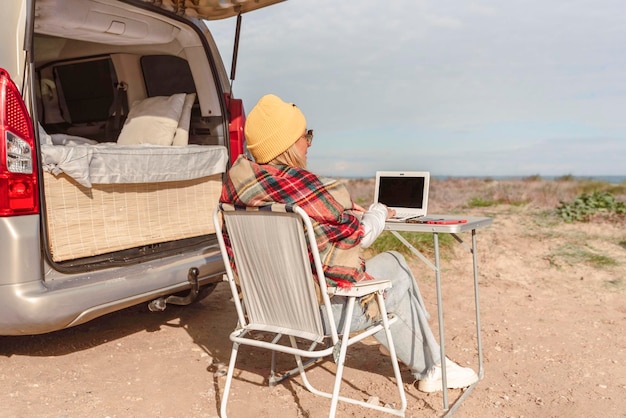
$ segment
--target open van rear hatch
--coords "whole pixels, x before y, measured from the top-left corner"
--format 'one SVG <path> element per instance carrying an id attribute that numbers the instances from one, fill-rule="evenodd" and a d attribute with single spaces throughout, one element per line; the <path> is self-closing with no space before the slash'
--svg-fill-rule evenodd
<path id="1" fill-rule="evenodd" d="M 284 1 L 285 0 L 162 0 L 142 0 L 143 2 L 161 6 L 164 9 L 175 13 L 176 15 L 207 20 L 216 20 L 228 18 L 236 16 L 241 13 L 245 13 Z"/>

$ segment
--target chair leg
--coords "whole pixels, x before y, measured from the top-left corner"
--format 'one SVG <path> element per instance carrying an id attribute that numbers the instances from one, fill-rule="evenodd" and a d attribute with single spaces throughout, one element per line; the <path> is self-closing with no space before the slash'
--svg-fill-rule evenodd
<path id="1" fill-rule="evenodd" d="M 227 418 L 226 410 L 230 388 L 232 381 L 239 345 L 238 343 L 234 343 L 232 348 L 226 380 L 224 390 L 222 396 L 220 410 L 220 418 Z"/>
<path id="2" fill-rule="evenodd" d="M 284 380 L 289 378 L 297 372 L 301 372 L 300 368 L 298 364 L 298 358 L 296 355 L 296 367 L 284 373 L 280 374 L 276 374 L 276 353 L 273 349 L 271 359 L 271 368 L 268 383 L 271 388 Z M 316 357 L 314 358 L 310 358 L 306 361 L 302 363 L 302 367 L 306 368 L 316 362 L 321 358 Z M 290 337 L 290 341 L 293 348 L 298 348 L 295 338 Z M 282 334 L 278 334 L 272 341 L 272 343 L 276 343 L 282 338 Z M 309 351 L 311 351 L 317 346 L 317 342 L 313 342 L 309 348 Z"/>
<path id="3" fill-rule="evenodd" d="M 288 372 L 289 375 L 292 375 L 294 371 L 298 370 L 303 381 L 304 386 L 311 392 L 316 394 L 320 392 L 312 386 L 307 377 L 305 369 L 308 365 L 313 363 L 319 359 L 317 358 L 310 359 L 303 363 L 301 355 L 294 354 L 296 362 L 296 367 Z M 292 347 L 297 348 L 298 346 L 295 337 L 289 335 L 290 344 L 291 342 Z M 314 345 L 311 346 L 314 347 Z"/>
<path id="4" fill-rule="evenodd" d="M 272 350 L 271 359 L 270 375 L 268 381 L 269 386 L 272 387 L 280 381 L 280 377 L 276 377 L 275 369 L 276 365 L 276 351 Z M 273 338 L 272 343 L 274 344 L 278 342 L 282 336 L 282 334 L 278 334 Z"/>
<path id="5" fill-rule="evenodd" d="M 342 336 L 339 356 L 336 363 L 337 367 L 334 386 L 331 401 L 331 405 L 329 414 L 329 418 L 335 417 L 337 407 L 339 399 L 339 393 L 341 385 L 344 365 L 347 351 L 350 329 L 350 319 L 352 316 L 355 299 L 354 297 L 350 297 L 348 301 Z"/>
<path id="6" fill-rule="evenodd" d="M 393 368 L 399 395 L 401 400 L 401 405 L 398 410 L 403 416 L 406 409 L 407 403 L 406 396 L 402 380 L 401 374 L 395 349 L 395 345 L 392 338 L 388 316 L 384 302 L 384 298 L 382 294 L 378 292 L 377 298 L 382 321 L 389 347 L 390 357 Z"/>
<path id="7" fill-rule="evenodd" d="M 303 363 L 296 355 L 296 367 L 280 375 L 275 375 L 271 376 L 269 382 L 269 386 L 272 387 L 293 376 L 297 371 L 303 376 L 303 380 L 307 389 L 311 390 L 308 386 L 306 377 L 306 373 L 300 370 L 300 366 L 298 365 L 298 361 L 300 361 L 304 370 L 315 363 L 321 359 L 318 357 L 309 359 Z"/>
<path id="8" fill-rule="evenodd" d="M 340 391 L 350 337 L 350 321 L 345 321 L 343 330 L 342 330 L 338 357 L 336 361 L 337 368 L 333 390 L 332 394 L 315 389 L 308 381 L 300 357 L 296 355 L 296 360 L 301 371 L 301 375 L 304 383 L 308 390 L 315 394 L 330 398 L 331 402 L 329 417 L 335 417 L 339 400 L 349 403 L 354 404 L 403 417 L 405 412 L 407 403 L 398 362 L 395 354 L 395 350 L 389 326 L 390 326 L 386 311 L 384 307 L 384 301 L 379 300 L 379 304 L 383 307 L 381 311 L 383 325 L 390 347 L 390 351 L 393 351 L 392 363 L 401 404 L 400 408 L 396 409 L 390 407 L 367 404 L 366 402 L 341 396 Z M 354 309 L 355 298 L 349 298 L 346 310 L 346 317 L 350 318 Z M 378 296 L 382 299 L 382 294 Z"/>

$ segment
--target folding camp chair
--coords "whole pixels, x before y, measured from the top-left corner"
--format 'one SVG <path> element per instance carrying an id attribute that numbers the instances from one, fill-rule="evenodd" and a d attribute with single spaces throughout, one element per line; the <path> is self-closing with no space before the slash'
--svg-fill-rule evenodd
<path id="1" fill-rule="evenodd" d="M 327 286 L 321 264 L 311 221 L 300 207 L 276 204 L 260 208 L 237 208 L 223 203 L 214 211 L 214 224 L 226 270 L 225 280 L 230 284 L 238 317 L 238 326 L 230 335 L 233 345 L 220 411 L 222 418 L 226 417 L 226 408 L 239 346 L 248 345 L 294 355 L 299 373 L 306 388 L 313 393 L 331 399 L 329 416 L 334 418 L 339 400 L 404 417 L 406 398 L 393 342 L 389 327 L 397 318 L 387 314 L 382 291 L 392 286 L 389 281 L 369 281 L 357 283 L 348 290 Z M 397 409 L 339 395 L 348 347 L 381 330 L 385 331 L 401 405 Z M 358 333 L 352 333 L 349 320 L 345 320 L 343 328 L 339 334 L 331 310 L 330 296 L 336 295 L 348 297 L 346 318 L 351 318 L 356 298 L 375 293 L 380 312 L 380 320 L 374 325 Z M 325 357 L 333 354 L 337 365 L 333 393 L 321 391 L 313 387 L 307 378 L 302 357 L 309 359 Z M 238 283 L 229 261 L 223 231 L 230 242 Z M 269 334 L 274 339 L 256 339 L 250 334 L 258 331 Z M 319 304 L 313 278 L 319 283 L 323 304 Z M 312 253 L 316 274 L 313 273 L 307 249 L 307 242 Z M 321 309 L 325 309 L 328 320 L 324 331 Z M 296 339 L 310 341 L 309 346 L 300 348 Z"/>

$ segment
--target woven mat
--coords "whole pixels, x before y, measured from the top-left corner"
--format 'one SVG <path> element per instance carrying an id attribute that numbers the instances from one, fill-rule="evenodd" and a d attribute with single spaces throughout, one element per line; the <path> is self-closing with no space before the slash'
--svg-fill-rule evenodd
<path id="1" fill-rule="evenodd" d="M 53 260 L 60 261 L 96 255 L 135 247 L 208 234 L 215 232 L 212 222 L 212 212 L 218 201 L 221 190 L 221 174 L 188 181 L 137 184 L 97 184 L 90 189 L 82 186 L 64 174 L 56 177 L 49 173 L 44 173 L 48 238 Z"/>

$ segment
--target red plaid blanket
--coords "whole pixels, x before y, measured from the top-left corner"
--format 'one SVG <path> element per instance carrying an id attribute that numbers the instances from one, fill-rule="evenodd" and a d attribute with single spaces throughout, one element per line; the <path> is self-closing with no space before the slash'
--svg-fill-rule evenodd
<path id="1" fill-rule="evenodd" d="M 221 201 L 239 206 L 262 206 L 274 203 L 297 204 L 308 214 L 312 221 L 325 276 L 330 286 L 348 287 L 356 281 L 372 279 L 364 270 L 365 264 L 360 254 L 360 242 L 363 236 L 363 228 L 360 222 L 360 214 L 353 210 L 354 205 L 345 186 L 337 180 L 318 176 L 307 170 L 285 166 L 260 165 L 240 156 L 230 170 L 221 195 Z"/>

